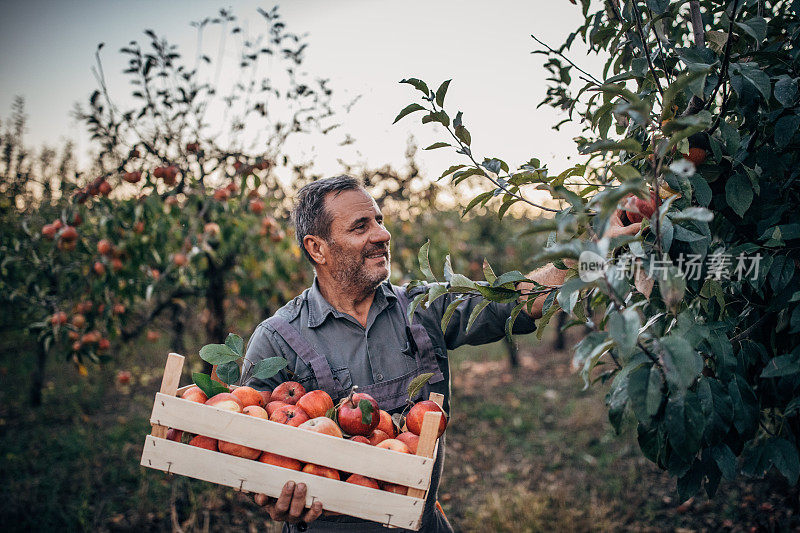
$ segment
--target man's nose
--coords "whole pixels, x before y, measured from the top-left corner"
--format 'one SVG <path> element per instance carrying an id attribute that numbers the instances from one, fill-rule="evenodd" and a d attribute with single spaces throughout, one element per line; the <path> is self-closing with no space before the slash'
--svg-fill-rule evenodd
<path id="1" fill-rule="evenodd" d="M 372 238 L 372 242 L 381 243 L 390 241 L 391 235 L 389 231 L 382 225 L 377 225 L 371 236 Z"/>

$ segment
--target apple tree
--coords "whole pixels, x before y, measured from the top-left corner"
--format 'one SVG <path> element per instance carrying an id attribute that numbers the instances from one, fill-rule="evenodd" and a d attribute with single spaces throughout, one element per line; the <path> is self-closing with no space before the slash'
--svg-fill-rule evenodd
<path id="1" fill-rule="evenodd" d="M 454 186 L 473 175 L 482 178 L 487 187 L 469 205 L 495 206 L 501 216 L 514 204 L 528 208 L 530 231 L 547 235 L 547 247 L 534 258 L 568 271 L 563 286 L 536 286 L 529 293 L 546 296 L 540 331 L 559 309 L 571 315 L 565 327 L 580 325 L 591 330 L 575 348 L 573 361 L 588 386 L 599 381 L 609 388 L 606 400 L 611 423 L 618 430 L 627 419 L 636 425 L 641 453 L 675 478 L 682 499 L 703 490 L 714 495 L 722 478 L 762 477 L 773 470 L 795 486 L 800 474 L 800 276 L 797 271 L 800 230 L 795 211 L 800 197 L 798 57 L 800 50 L 800 2 L 760 0 L 702 1 L 572 0 L 582 11 L 583 23 L 556 49 L 536 39 L 536 52 L 545 56 L 550 85 L 542 103 L 563 110 L 566 122 L 578 122 L 584 133 L 577 141 L 578 164 L 552 172 L 535 157 L 514 169 L 499 157 L 479 157 L 463 114 L 445 105 L 449 81 L 433 89 L 417 77 L 403 80 L 421 94 L 421 100 L 407 105 L 397 117 L 421 114 L 423 123 L 439 123 L 448 137 L 434 146 L 451 147 L 462 158 L 441 175 Z M 444 290 L 495 301 L 516 302 L 521 293 L 516 284 L 526 278 L 518 271 L 495 274 L 487 262 L 483 284 L 445 268 L 444 279 L 451 283 L 419 296 L 416 304 L 442 296 Z M 577 40 L 606 59 L 602 73 L 594 76 L 569 57 Z M 643 223 L 637 235 L 609 239 L 604 235 L 612 219 Z M 419 255 L 423 274 L 433 281 L 425 246 Z M 530 190 L 549 191 L 551 201 L 532 202 Z M 525 305 L 518 304 L 509 324 Z"/>

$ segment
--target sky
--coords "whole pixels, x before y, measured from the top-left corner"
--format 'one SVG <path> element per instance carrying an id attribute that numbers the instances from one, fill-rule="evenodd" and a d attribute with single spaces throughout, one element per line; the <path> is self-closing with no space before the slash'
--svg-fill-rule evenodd
<path id="1" fill-rule="evenodd" d="M 277 4 L 289 31 L 309 34 L 309 46 L 304 67 L 314 76 L 329 78 L 338 104 L 358 100 L 337 119 L 356 142 L 347 148 L 320 139 L 293 146 L 293 157 L 312 159 L 316 173 L 331 175 L 342 172 L 339 160 L 376 168 L 388 163 L 400 168 L 411 135 L 422 148 L 443 139 L 443 129 L 419 123 L 420 113 L 391 124 L 400 109 L 419 97 L 412 87 L 398 83 L 402 78 L 418 77 L 435 88 L 446 79 L 452 79 L 445 107 L 463 111 L 476 156 L 499 157 L 515 167 L 536 156 L 557 171 L 570 165 L 568 158 L 576 153 L 572 138 L 580 133 L 574 125 L 555 132 L 551 127 L 565 117 L 546 106 L 536 109 L 546 91 L 544 56 L 530 54 L 537 47 L 530 34 L 556 47 L 581 23 L 580 8 L 565 0 L 471 1 L 293 0 Z M 149 27 L 191 57 L 196 49 L 196 32 L 189 22 L 215 15 L 220 8 L 231 8 L 246 32 L 253 33 L 260 27 L 256 7 L 268 9 L 276 4 L 245 0 L 230 4 L 204 0 L 173 0 L 169 2 L 149 0 L 3 0 L 0 22 L 0 119 L 9 117 L 13 96 L 24 95 L 29 122 L 26 140 L 30 146 L 55 145 L 70 137 L 83 155 L 91 148 L 83 125 L 69 117 L 75 102 L 85 103 L 97 85 L 91 70 L 97 45 L 105 42 L 102 58 L 112 97 L 123 103 L 130 91 L 121 74 L 125 62 L 118 50 L 132 40 L 147 41 L 142 31 Z M 445 167 L 464 161 L 450 149 L 418 152 L 417 159 L 424 174 L 437 177 Z M 577 47 L 572 59 L 593 74 L 603 67 L 597 56 L 587 56 Z M 216 40 L 206 34 L 206 52 L 213 56 Z"/>

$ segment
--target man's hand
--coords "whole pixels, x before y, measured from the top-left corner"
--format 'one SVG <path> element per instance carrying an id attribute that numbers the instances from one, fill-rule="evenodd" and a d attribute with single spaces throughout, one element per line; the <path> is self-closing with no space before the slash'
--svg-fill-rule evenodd
<path id="1" fill-rule="evenodd" d="M 316 500 L 309 509 L 305 510 L 305 504 L 307 492 L 307 486 L 303 483 L 296 484 L 291 481 L 285 484 L 279 497 L 277 500 L 269 497 L 263 494 L 256 494 L 255 499 L 256 504 L 262 506 L 269 514 L 272 520 L 285 522 L 295 524 L 300 522 L 309 523 L 317 519 L 322 513 L 322 503 Z"/>
<path id="2" fill-rule="evenodd" d="M 568 272 L 567 270 L 560 270 L 552 264 L 549 264 L 528 274 L 528 278 L 546 286 L 553 286 L 562 285 Z M 627 226 L 624 226 L 616 211 L 612 215 L 609 221 L 609 225 L 603 237 L 612 238 L 624 235 L 634 235 L 640 231 L 641 227 L 641 223 L 634 223 Z M 542 316 L 543 304 L 547 297 L 547 294 L 541 294 L 535 298 L 529 313 L 533 318 L 537 319 Z M 518 290 L 529 291 L 534 290 L 535 286 L 531 283 L 522 282 L 517 285 Z M 568 268 L 572 268 L 576 263 L 574 260 L 566 259 L 563 261 Z M 520 301 L 524 301 L 528 299 L 529 295 L 524 295 L 520 297 Z M 523 308 L 528 313 L 527 306 Z"/>

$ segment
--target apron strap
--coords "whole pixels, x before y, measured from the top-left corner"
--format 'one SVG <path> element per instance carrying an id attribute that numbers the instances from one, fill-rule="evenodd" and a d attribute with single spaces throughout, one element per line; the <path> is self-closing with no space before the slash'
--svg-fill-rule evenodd
<path id="1" fill-rule="evenodd" d="M 406 326 L 407 335 L 413 351 L 418 359 L 421 372 L 432 372 L 434 375 L 427 383 L 436 383 L 443 380 L 444 378 L 437 362 L 434 349 L 433 344 L 427 331 L 421 323 L 409 323 L 407 312 L 410 301 L 405 288 L 392 286 L 393 291 L 398 299 Z"/>
<path id="2" fill-rule="evenodd" d="M 295 351 L 302 361 L 312 369 L 318 385 L 322 389 L 329 393 L 334 399 L 343 396 L 344 392 L 341 384 L 334 380 L 331 368 L 326 358 L 317 352 L 306 339 L 304 339 L 296 329 L 290 325 L 287 320 L 279 316 L 275 315 L 267 320 L 287 343 L 291 349 Z"/>

